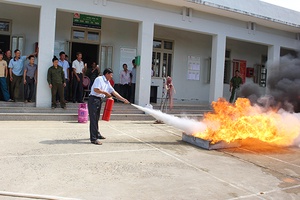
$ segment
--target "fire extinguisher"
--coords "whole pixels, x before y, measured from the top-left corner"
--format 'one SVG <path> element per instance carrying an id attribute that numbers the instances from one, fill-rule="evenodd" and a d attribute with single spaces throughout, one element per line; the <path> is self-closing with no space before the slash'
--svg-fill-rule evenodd
<path id="1" fill-rule="evenodd" d="M 110 117 L 114 103 L 114 100 L 112 98 L 108 98 L 106 101 L 105 107 L 103 112 L 102 119 L 102 120 L 109 121 L 110 119 Z"/>

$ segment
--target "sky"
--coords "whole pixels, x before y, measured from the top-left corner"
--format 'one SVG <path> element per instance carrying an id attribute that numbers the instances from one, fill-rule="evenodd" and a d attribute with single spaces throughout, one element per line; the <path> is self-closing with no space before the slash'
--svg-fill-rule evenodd
<path id="1" fill-rule="evenodd" d="M 271 4 L 272 4 L 283 7 L 290 9 L 295 10 L 299 12 L 300 12 L 300 0 L 260 0 Z"/>

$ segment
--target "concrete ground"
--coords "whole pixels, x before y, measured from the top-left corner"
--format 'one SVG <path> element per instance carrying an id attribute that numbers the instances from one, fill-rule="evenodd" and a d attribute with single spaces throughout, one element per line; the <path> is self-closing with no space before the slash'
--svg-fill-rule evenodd
<path id="1" fill-rule="evenodd" d="M 204 150 L 181 141 L 181 131 L 164 124 L 154 124 L 154 121 L 120 121 L 100 122 L 100 128 L 103 135 L 107 137 L 101 146 L 94 145 L 89 142 L 88 124 L 80 124 L 75 122 L 45 121 L 0 121 L 1 130 L 0 137 L 0 199 L 25 199 L 29 198 L 52 199 L 85 199 L 130 200 L 134 199 L 145 200 L 152 199 L 163 200 L 198 199 L 202 200 L 245 199 L 249 200 L 264 199 L 300 199 L 300 148 L 277 148 L 256 142 L 254 146 L 251 140 L 239 148 L 216 150 Z"/>

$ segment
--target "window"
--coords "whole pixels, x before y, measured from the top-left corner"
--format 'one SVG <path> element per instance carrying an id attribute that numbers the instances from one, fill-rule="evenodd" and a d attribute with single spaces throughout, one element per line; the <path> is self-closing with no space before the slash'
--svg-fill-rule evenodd
<path id="1" fill-rule="evenodd" d="M 106 68 L 112 68 L 112 63 L 113 47 L 111 46 L 101 46 L 101 64 L 100 69 L 103 70 Z"/>
<path id="2" fill-rule="evenodd" d="M 91 41 L 99 41 L 99 33 L 97 32 L 88 32 L 88 40 Z"/>
<path id="3" fill-rule="evenodd" d="M 162 44 L 161 46 L 162 42 L 163 41 L 158 40 L 154 40 L 153 43 L 153 48 L 161 48 Z"/>
<path id="4" fill-rule="evenodd" d="M 154 39 L 153 41 L 153 45 L 152 64 L 152 71 L 153 77 L 157 77 L 160 78 L 164 77 L 171 76 L 172 67 L 173 51 L 173 42 L 171 41 L 162 40 Z"/>
<path id="5" fill-rule="evenodd" d="M 100 31 L 96 31 L 88 29 L 82 29 L 74 28 L 72 31 L 72 40 L 75 42 L 79 42 L 90 43 L 99 44 L 100 42 Z"/>
<path id="6" fill-rule="evenodd" d="M 11 33 L 11 22 L 10 20 L 6 20 L 0 19 L 0 34 L 5 34 L 7 35 Z"/>
<path id="7" fill-rule="evenodd" d="M 12 36 L 12 44 L 11 46 L 13 50 L 18 49 L 21 51 L 22 54 L 24 52 L 24 48 L 25 44 L 24 45 L 25 41 L 24 36 Z"/>
<path id="8" fill-rule="evenodd" d="M 85 38 L 85 32 L 83 31 L 74 31 L 73 34 L 73 39 L 78 40 L 84 40 Z"/>

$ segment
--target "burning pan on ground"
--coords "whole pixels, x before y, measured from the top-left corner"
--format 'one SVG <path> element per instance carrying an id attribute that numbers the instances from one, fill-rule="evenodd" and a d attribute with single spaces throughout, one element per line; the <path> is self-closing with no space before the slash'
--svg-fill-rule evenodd
<path id="1" fill-rule="evenodd" d="M 213 150 L 217 149 L 228 148 L 240 147 L 241 146 L 240 141 L 236 141 L 229 143 L 228 143 L 224 141 L 220 141 L 214 144 L 211 144 L 211 141 L 202 139 L 200 138 L 185 134 L 186 133 L 182 133 L 182 140 L 186 142 L 201 148 L 209 150 Z"/>

